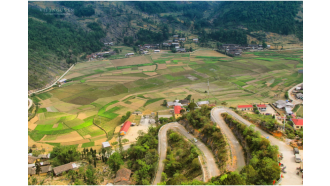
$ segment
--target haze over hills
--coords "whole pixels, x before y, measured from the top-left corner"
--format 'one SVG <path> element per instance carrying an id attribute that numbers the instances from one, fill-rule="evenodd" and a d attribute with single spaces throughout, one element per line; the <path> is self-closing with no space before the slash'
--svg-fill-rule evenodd
<path id="1" fill-rule="evenodd" d="M 192 36 L 199 38 L 199 46 L 206 47 L 212 47 L 213 42 L 248 44 L 266 42 L 271 45 L 296 44 L 302 43 L 302 30 L 303 20 L 301 16 L 302 8 L 302 2 L 196 2 L 137 2 L 63 2 L 29 2 L 29 70 L 29 90 L 40 88 L 49 83 L 65 71 L 71 64 L 85 60 L 87 55 L 110 48 L 104 48 L 104 42 L 112 42 L 116 45 L 126 45 L 131 47 L 145 43 L 161 43 L 174 34 L 179 34 L 183 37 Z"/>

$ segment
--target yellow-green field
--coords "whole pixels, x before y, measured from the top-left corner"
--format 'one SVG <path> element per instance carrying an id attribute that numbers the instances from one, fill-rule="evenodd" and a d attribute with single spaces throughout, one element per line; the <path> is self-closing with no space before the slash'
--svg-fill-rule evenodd
<path id="1" fill-rule="evenodd" d="M 284 93 L 295 84 L 302 82 L 303 75 L 298 73 L 298 70 L 303 68 L 302 55 L 303 50 L 277 51 L 245 52 L 239 57 L 229 57 L 209 49 L 201 49 L 190 53 L 179 54 L 167 53 L 152 54 L 148 56 L 140 56 L 122 59 L 95 61 L 78 63 L 64 78 L 69 80 L 66 84 L 36 96 L 40 101 L 40 111 L 37 115 L 38 119 L 29 128 L 29 137 L 35 141 L 41 143 L 69 145 L 90 146 L 101 147 L 102 142 L 111 138 L 116 127 L 121 124 L 121 117 L 129 111 L 133 112 L 137 110 L 149 112 L 155 112 L 168 109 L 162 105 L 164 99 L 171 101 L 184 98 L 191 94 L 195 102 L 202 100 L 207 100 L 218 105 L 225 100 L 230 107 L 242 104 L 273 102 L 279 99 L 284 99 Z M 129 51 L 130 47 L 116 47 L 123 49 L 122 53 Z M 47 112 L 47 107 L 59 112 Z M 139 123 L 139 118 L 131 118 L 135 123 Z M 210 80 L 209 94 L 207 94 L 208 88 L 207 83 Z M 279 97 L 274 98 L 274 94 L 278 93 Z M 302 114 L 302 107 L 298 112 Z"/>

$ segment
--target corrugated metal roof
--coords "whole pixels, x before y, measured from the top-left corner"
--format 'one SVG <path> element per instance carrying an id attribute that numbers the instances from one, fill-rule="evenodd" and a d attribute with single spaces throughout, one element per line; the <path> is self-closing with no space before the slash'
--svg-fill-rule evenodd
<path id="1" fill-rule="evenodd" d="M 126 121 L 120 130 L 120 132 L 123 131 L 127 132 L 131 125 L 131 122 L 130 121 Z"/>

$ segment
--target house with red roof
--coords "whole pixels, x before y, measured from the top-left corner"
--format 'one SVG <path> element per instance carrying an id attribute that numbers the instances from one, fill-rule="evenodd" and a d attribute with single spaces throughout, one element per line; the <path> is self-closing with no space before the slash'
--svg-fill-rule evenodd
<path id="1" fill-rule="evenodd" d="M 126 121 L 123 125 L 120 130 L 120 135 L 125 135 L 128 131 L 132 123 L 130 121 Z"/>
<path id="2" fill-rule="evenodd" d="M 256 105 L 259 111 L 266 111 L 267 105 L 265 104 L 260 104 Z"/>
<path id="3" fill-rule="evenodd" d="M 253 110 L 253 106 L 251 105 L 238 105 L 237 108 L 237 110 L 246 111 L 252 111 Z"/>
<path id="4" fill-rule="evenodd" d="M 178 105 L 176 106 L 174 106 L 174 115 L 175 119 L 181 117 L 182 115 L 180 111 L 183 109 L 185 109 Z"/>
<path id="5" fill-rule="evenodd" d="M 303 127 L 303 119 L 291 119 L 291 120 L 293 123 L 293 128 L 296 129 L 294 130 L 299 129 Z"/>

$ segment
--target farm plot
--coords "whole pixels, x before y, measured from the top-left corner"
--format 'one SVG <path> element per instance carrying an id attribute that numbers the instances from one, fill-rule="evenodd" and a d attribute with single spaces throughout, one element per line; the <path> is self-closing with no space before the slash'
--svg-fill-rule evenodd
<path id="1" fill-rule="evenodd" d="M 190 55 L 191 59 L 192 57 L 201 56 L 206 57 L 204 56 L 217 57 L 222 57 L 227 58 L 229 57 L 225 55 L 215 51 L 211 50 L 198 50 L 196 51 L 192 54 Z"/>
<path id="2" fill-rule="evenodd" d="M 115 67 L 124 66 L 135 65 L 149 63 L 153 63 L 151 59 L 149 57 L 143 56 L 140 56 L 136 57 L 120 59 L 116 59 L 111 61 L 112 63 Z"/>
<path id="3" fill-rule="evenodd" d="M 46 92 L 44 93 L 42 93 L 37 95 L 39 99 L 40 98 L 41 100 L 45 100 L 51 98 L 52 96 L 50 93 Z"/>

